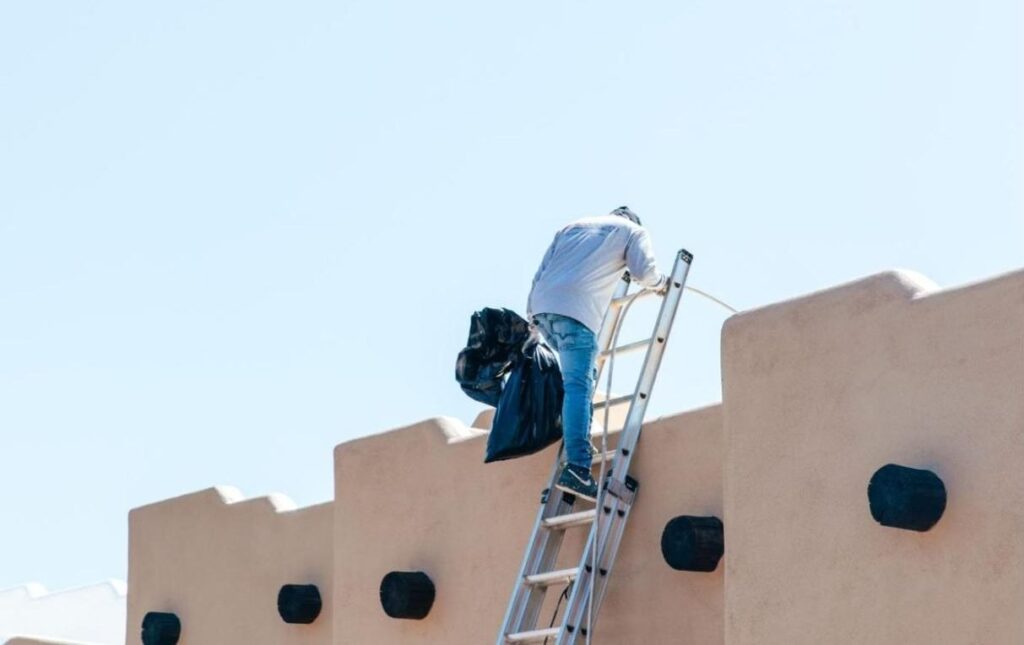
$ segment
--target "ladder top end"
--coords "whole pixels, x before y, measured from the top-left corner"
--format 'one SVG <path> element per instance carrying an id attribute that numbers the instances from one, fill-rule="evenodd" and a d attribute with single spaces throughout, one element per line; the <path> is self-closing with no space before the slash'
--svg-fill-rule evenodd
<path id="1" fill-rule="evenodd" d="M 679 252 L 679 257 L 688 263 L 692 262 L 693 258 L 693 254 L 685 249 L 681 249 Z"/>

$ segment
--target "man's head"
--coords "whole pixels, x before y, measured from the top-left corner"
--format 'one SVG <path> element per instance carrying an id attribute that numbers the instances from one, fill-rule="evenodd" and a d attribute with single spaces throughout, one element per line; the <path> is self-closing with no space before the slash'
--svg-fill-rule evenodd
<path id="1" fill-rule="evenodd" d="M 613 210 L 610 214 L 624 217 L 638 225 L 642 225 L 640 218 L 626 206 L 622 206 Z"/>

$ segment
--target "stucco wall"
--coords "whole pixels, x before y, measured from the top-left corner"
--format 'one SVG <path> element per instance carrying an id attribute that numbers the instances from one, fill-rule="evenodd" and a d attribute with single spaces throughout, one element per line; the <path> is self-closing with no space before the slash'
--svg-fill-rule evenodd
<path id="1" fill-rule="evenodd" d="M 554 456 L 553 448 L 528 458 L 486 465 L 482 463 L 485 439 L 450 419 L 433 419 L 406 428 L 340 445 L 335 452 L 335 588 L 339 590 L 335 607 L 335 638 L 337 643 L 399 643 L 478 644 L 495 640 Z M 668 568 L 660 553 L 661 532 L 668 519 L 681 514 L 722 516 L 720 410 L 718 406 L 647 423 L 633 465 L 633 473 L 642 486 L 618 560 L 594 642 L 599 644 L 688 642 L 709 645 L 723 642 L 723 573 L 681 573 Z M 438 591 L 433 609 L 424 621 L 389 619 L 381 609 L 378 594 L 381 578 L 390 571 L 422 570 L 432 578 Z M 572 529 L 562 547 L 563 567 L 576 565 L 586 529 Z M 558 592 L 549 590 L 549 603 L 542 616 L 549 616 Z"/>
<path id="2" fill-rule="evenodd" d="M 933 285 L 912 274 L 894 272 L 734 317 L 722 331 L 726 443 L 725 487 L 727 642 L 731 645 L 790 645 L 827 643 L 1019 645 L 1024 642 L 1024 461 L 1024 271 L 956 290 L 932 293 Z M 870 516 L 866 488 L 874 470 L 890 462 L 934 471 L 944 480 L 948 493 L 948 508 L 938 525 L 926 534 L 882 527 Z"/>
<path id="3" fill-rule="evenodd" d="M 88 586 L 52 592 L 37 583 L 0 591 L 0 642 L 17 634 L 29 634 L 54 638 L 76 639 L 109 645 L 123 643 L 126 606 L 126 590 L 124 582 L 112 580 Z"/>
<path id="4" fill-rule="evenodd" d="M 332 643 L 332 558 L 331 545 L 332 509 L 330 503 L 298 509 L 286 498 L 279 496 L 244 499 L 236 489 L 217 487 L 135 509 L 129 514 L 129 598 L 126 642 L 130 645 L 141 643 L 140 633 L 143 616 L 150 611 L 177 613 L 182 623 L 181 645 L 327 645 Z M 278 614 L 277 595 L 284 584 L 316 584 L 323 598 L 324 609 L 313 625 L 287 625 Z"/>
<path id="5" fill-rule="evenodd" d="M 722 329 L 724 404 L 648 422 L 633 463 L 641 488 L 593 642 L 758 645 L 844 644 L 1017 645 L 1024 642 L 1024 539 L 1024 271 L 945 292 L 915 274 L 892 272 L 732 317 Z M 394 643 L 477 644 L 495 639 L 555 449 L 521 460 L 483 465 L 485 431 L 442 417 L 336 447 L 334 503 L 293 511 L 277 499 L 246 500 L 227 489 L 212 489 L 132 511 L 127 642 L 134 645 L 145 611 L 173 611 L 183 618 L 183 645 Z M 944 518 L 927 534 L 881 527 L 868 512 L 867 485 L 873 473 L 887 462 L 932 470 L 944 480 L 949 496 Z M 711 574 L 673 572 L 664 562 L 658 545 L 665 522 L 680 514 L 722 516 L 726 534 L 724 564 Z M 427 572 L 438 593 L 431 614 L 423 621 L 393 620 L 384 614 L 377 595 L 382 577 L 392 570 Z M 313 627 L 287 626 L 276 615 L 276 594 L 282 584 L 312 582 L 324 592 L 325 611 Z M 585 532 L 576 528 L 565 542 L 561 566 L 573 566 Z M 549 592 L 548 616 L 558 593 Z M 473 425 L 487 426 L 488 414 Z"/>

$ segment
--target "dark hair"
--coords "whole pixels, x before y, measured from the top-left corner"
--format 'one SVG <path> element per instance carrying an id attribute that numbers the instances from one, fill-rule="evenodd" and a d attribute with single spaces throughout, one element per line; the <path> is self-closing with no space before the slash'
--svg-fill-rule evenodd
<path id="1" fill-rule="evenodd" d="M 642 225 L 640 218 L 626 206 L 621 206 L 611 211 L 610 214 L 624 217 L 638 225 Z"/>

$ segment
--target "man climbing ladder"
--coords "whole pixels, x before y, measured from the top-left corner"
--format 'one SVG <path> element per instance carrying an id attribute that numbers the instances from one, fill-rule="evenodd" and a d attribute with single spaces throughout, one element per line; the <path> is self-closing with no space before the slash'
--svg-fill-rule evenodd
<path id="1" fill-rule="evenodd" d="M 624 205 L 604 216 L 588 217 L 571 223 L 559 231 L 550 245 L 534 278 L 528 305 L 528 318 L 540 331 L 550 346 L 559 353 L 565 392 L 562 411 L 564 446 L 567 462 L 556 483 L 559 489 L 592 501 L 596 500 L 598 489 L 591 472 L 592 459 L 590 438 L 591 406 L 596 380 L 595 366 L 599 353 L 597 335 L 616 286 L 627 268 L 633 281 L 655 290 L 666 284 L 666 277 L 657 271 L 649 235 L 637 215 Z"/>
<path id="2" fill-rule="evenodd" d="M 589 644 L 622 538 L 639 490 L 639 482 L 630 475 L 630 465 L 642 430 L 643 420 L 692 261 L 692 254 L 680 249 L 668 277 L 661 277 L 655 268 L 649 241 L 636 216 L 623 207 L 595 223 L 577 222 L 558 233 L 536 278 L 530 304 L 539 324 L 559 347 L 566 377 L 566 406 L 581 406 L 564 413 L 565 442 L 540 497 L 540 505 L 496 643 Z M 601 451 L 592 458 L 589 448 L 590 395 L 605 365 L 608 370 L 607 398 L 592 405 L 607 412 L 611 406 L 628 405 L 628 411 L 614 450 L 609 450 L 603 433 Z M 630 307 L 638 298 L 661 296 L 661 306 L 650 337 L 619 346 L 618 336 Z M 645 353 L 633 394 L 610 398 L 615 356 L 633 352 Z M 565 533 L 588 526 L 589 534 L 575 568 L 555 569 Z M 547 590 L 563 586 L 564 609 L 555 608 L 547 627 L 538 625 Z M 630 279 L 618 279 L 626 266 L 650 288 L 629 293 Z M 601 469 L 599 488 L 589 471 L 580 471 L 596 457 Z M 621 247 L 615 246 L 615 224 L 629 231 Z M 609 287 L 592 287 L 592 292 L 578 285 L 601 285 L 605 270 L 611 275 Z M 551 265 L 570 278 L 559 280 L 547 274 Z M 559 458 L 568 451 L 575 462 L 562 467 Z M 582 496 L 597 500 L 586 508 L 577 508 Z M 601 256 L 606 251 L 611 260 L 590 263 L 592 255 Z M 595 233 L 604 223 L 613 227 L 602 235 Z M 541 313 L 556 313 L 557 317 L 544 317 Z M 582 223 L 580 232 L 571 230 Z M 594 328 L 600 329 L 594 342 Z"/>

